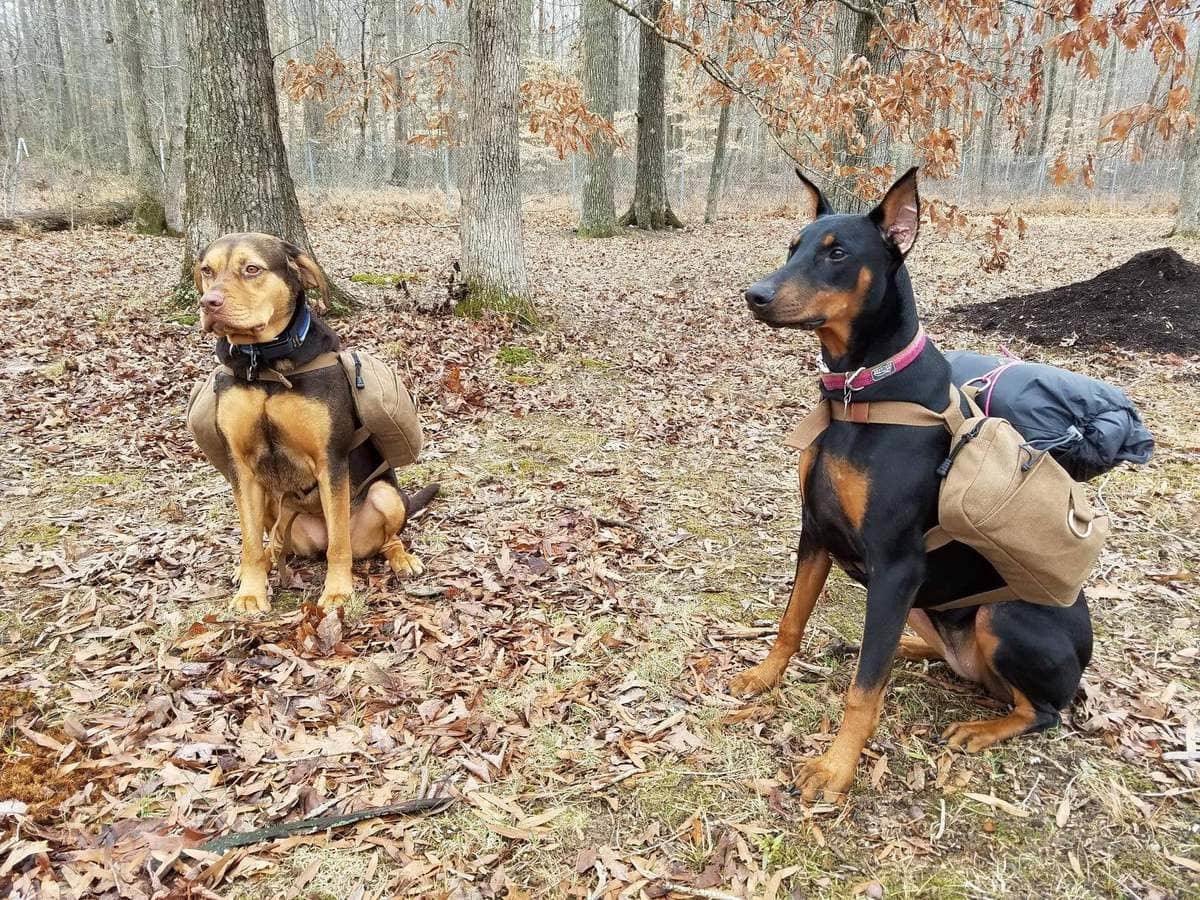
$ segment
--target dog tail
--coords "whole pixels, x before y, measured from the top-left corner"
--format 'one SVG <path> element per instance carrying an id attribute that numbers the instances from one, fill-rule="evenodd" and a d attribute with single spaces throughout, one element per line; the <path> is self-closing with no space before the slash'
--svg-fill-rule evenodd
<path id="1" fill-rule="evenodd" d="M 405 503 L 406 519 L 410 519 L 424 508 L 436 497 L 440 490 L 440 485 L 436 482 L 427 485 L 411 495 L 406 493 L 402 494 Z"/>

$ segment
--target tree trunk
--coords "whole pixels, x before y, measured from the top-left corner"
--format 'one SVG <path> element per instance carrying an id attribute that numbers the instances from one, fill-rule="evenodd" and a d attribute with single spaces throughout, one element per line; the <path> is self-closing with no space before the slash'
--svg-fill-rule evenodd
<path id="1" fill-rule="evenodd" d="M 193 257 L 209 242 L 229 232 L 261 231 L 277 235 L 312 254 L 289 169 L 280 127 L 263 0 L 188 0 L 190 90 L 185 149 L 185 236 L 183 277 L 190 292 Z M 329 306 L 336 312 L 345 312 L 353 298 L 330 283 Z"/>
<path id="2" fill-rule="evenodd" d="M 397 87 L 393 116 L 394 137 L 393 162 L 390 183 L 397 186 L 406 187 L 412 183 L 412 152 L 408 140 L 408 103 L 407 85 L 408 59 L 398 61 L 392 68 Z M 411 44 L 408 5 L 402 0 L 395 0 L 393 10 L 396 39 L 393 44 L 394 55 L 409 53 Z"/>
<path id="3" fill-rule="evenodd" d="M 585 107 L 611 123 L 617 112 L 618 69 L 614 64 L 619 52 L 618 11 L 606 0 L 583 0 L 582 20 L 583 38 L 583 87 Z M 614 197 L 613 145 L 606 139 L 598 136 L 587 159 L 581 199 L 581 216 L 578 232 L 582 237 L 606 237 L 617 233 Z"/>
<path id="4" fill-rule="evenodd" d="M 142 13 L 136 0 L 116 0 L 112 9 L 112 26 L 118 42 L 119 83 L 126 124 L 126 143 L 128 150 L 131 174 L 137 198 L 133 224 L 139 233 L 162 234 L 166 229 L 163 174 L 151 127 L 145 95 L 145 70 L 142 55 L 143 34 L 141 26 Z"/>
<path id="5" fill-rule="evenodd" d="M 890 135 L 885 131 L 870 135 L 869 110 L 864 107 L 856 112 L 851 135 L 838 132 L 833 143 L 838 165 L 841 169 L 852 169 L 857 171 L 831 178 L 828 186 L 833 195 L 831 200 L 840 213 L 865 213 L 874 203 L 874 198 L 867 200 L 860 196 L 858 174 L 874 165 L 890 161 Z M 876 0 L 865 0 L 858 11 L 848 6 L 839 6 L 836 12 L 834 42 L 834 60 L 839 67 L 850 58 L 866 58 L 872 73 L 881 74 L 889 63 L 880 44 L 872 45 L 871 38 L 876 20 L 871 11 L 878 7 Z"/>
<path id="6" fill-rule="evenodd" d="M 639 25 L 639 66 L 635 192 L 630 208 L 617 223 L 621 226 L 635 225 L 646 230 L 684 227 L 671 209 L 666 186 L 665 70 L 665 43 L 655 29 Z M 642 0 L 641 11 L 648 19 L 658 22 L 665 0 Z"/>
<path id="7" fill-rule="evenodd" d="M 718 118 L 714 150 L 706 199 L 704 218 L 705 224 L 712 224 L 716 219 L 721 186 L 726 168 L 726 149 L 729 124 L 733 102 L 732 96 L 728 101 L 722 104 Z M 730 23 L 726 47 L 726 60 L 730 57 L 734 48 L 735 31 Z"/>
<path id="8" fill-rule="evenodd" d="M 1058 53 L 1056 48 L 1048 46 L 1047 51 L 1051 56 L 1050 64 L 1045 77 L 1045 97 L 1043 105 L 1043 118 L 1035 153 L 1037 157 L 1044 158 L 1048 144 L 1055 107 L 1056 79 L 1058 67 Z"/>
<path id="9" fill-rule="evenodd" d="M 1103 96 L 1097 119 L 1096 133 L 1093 152 L 1098 158 L 1102 148 L 1102 141 L 1105 133 L 1104 122 L 1112 108 L 1118 67 L 1117 58 L 1119 42 L 1114 40 L 1110 47 L 1105 64 L 1106 69 Z"/>
<path id="10" fill-rule="evenodd" d="M 461 227 L 462 271 L 468 295 L 456 307 L 459 314 L 476 315 L 488 309 L 532 325 L 537 319 L 531 300 L 524 256 L 520 201 L 520 172 L 518 123 L 520 19 L 521 0 L 469 0 L 467 12 L 471 68 L 466 106 Z"/>
<path id="11" fill-rule="evenodd" d="M 1175 225 L 1177 233 L 1193 236 L 1200 236 L 1200 58 L 1194 65 L 1191 87 L 1190 111 L 1197 119 L 1197 125 L 1184 139 L 1184 162 L 1180 188 L 1180 203 Z"/>

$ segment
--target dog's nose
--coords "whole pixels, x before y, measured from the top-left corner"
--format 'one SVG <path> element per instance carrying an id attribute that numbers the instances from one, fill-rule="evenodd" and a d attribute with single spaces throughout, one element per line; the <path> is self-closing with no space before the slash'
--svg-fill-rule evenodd
<path id="1" fill-rule="evenodd" d="M 205 309 L 212 311 L 219 309 L 225 303 L 225 296 L 219 292 L 209 291 L 202 296 L 200 302 Z"/>
<path id="2" fill-rule="evenodd" d="M 763 282 L 759 282 L 746 289 L 745 296 L 747 303 L 753 306 L 764 306 L 769 304 L 773 301 L 775 294 L 773 287 Z"/>

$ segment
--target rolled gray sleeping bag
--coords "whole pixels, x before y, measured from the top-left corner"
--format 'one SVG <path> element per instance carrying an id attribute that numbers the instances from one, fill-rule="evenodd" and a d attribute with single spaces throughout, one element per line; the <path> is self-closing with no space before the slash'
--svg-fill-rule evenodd
<path id="1" fill-rule="evenodd" d="M 953 351 L 945 354 L 951 366 L 951 379 L 958 387 L 977 387 L 976 402 L 987 415 L 1007 419 L 1033 447 L 1050 452 L 1075 480 L 1083 481 L 1096 477 L 1123 461 L 1144 464 L 1152 457 L 1154 440 L 1128 396 L 1116 386 L 1050 365 L 987 356 L 969 351 Z"/>

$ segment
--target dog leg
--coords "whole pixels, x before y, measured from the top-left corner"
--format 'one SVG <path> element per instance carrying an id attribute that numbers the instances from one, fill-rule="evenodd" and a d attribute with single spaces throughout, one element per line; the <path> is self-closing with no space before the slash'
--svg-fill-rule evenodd
<path id="1" fill-rule="evenodd" d="M 403 497 L 395 487 L 386 481 L 377 481 L 370 486 L 363 504 L 355 513 L 352 524 L 352 541 L 355 558 L 365 558 L 380 552 L 386 558 L 392 570 L 401 578 L 423 574 L 424 568 L 419 558 L 407 551 L 398 534 L 406 522 L 407 514 Z"/>
<path id="2" fill-rule="evenodd" d="M 318 601 L 319 606 L 324 609 L 331 609 L 342 605 L 350 599 L 353 593 L 352 562 L 353 558 L 350 531 L 350 490 L 348 473 L 343 471 L 335 477 L 326 466 L 318 471 L 318 484 L 327 536 L 327 573 L 323 591 Z"/>
<path id="3" fill-rule="evenodd" d="M 239 588 L 231 603 L 231 608 L 238 613 L 267 612 L 272 608 L 267 593 L 267 583 L 270 566 L 270 558 L 263 542 L 267 502 L 265 491 L 248 468 L 239 466 L 237 485 L 234 492 L 235 503 L 239 517 L 241 533 L 241 561 L 238 570 Z"/>
<path id="4" fill-rule="evenodd" d="M 924 577 L 924 555 L 917 562 L 899 561 L 869 584 L 864 634 L 857 667 L 847 694 L 843 720 L 833 743 L 825 753 L 805 765 L 796 783 L 806 801 L 812 801 L 822 792 L 827 801 L 843 799 L 852 784 L 862 751 L 876 729 L 887 679 L 900 639 L 911 602 Z"/>
<path id="5" fill-rule="evenodd" d="M 808 542 L 802 533 L 798 550 L 797 568 L 792 591 L 775 641 L 764 661 L 734 677 L 730 683 L 730 692 L 739 697 L 752 697 L 773 687 L 782 676 L 791 658 L 800 647 L 809 618 L 830 571 L 831 561 L 827 553 Z"/>
<path id="6" fill-rule="evenodd" d="M 1059 718 L 1057 711 L 1037 710 L 1024 694 L 1013 688 L 1013 709 L 1009 715 L 997 719 L 956 722 L 947 727 L 942 734 L 951 747 L 963 747 L 967 752 L 975 753 L 1008 739 L 1028 732 L 1040 730 L 1058 724 Z"/>

